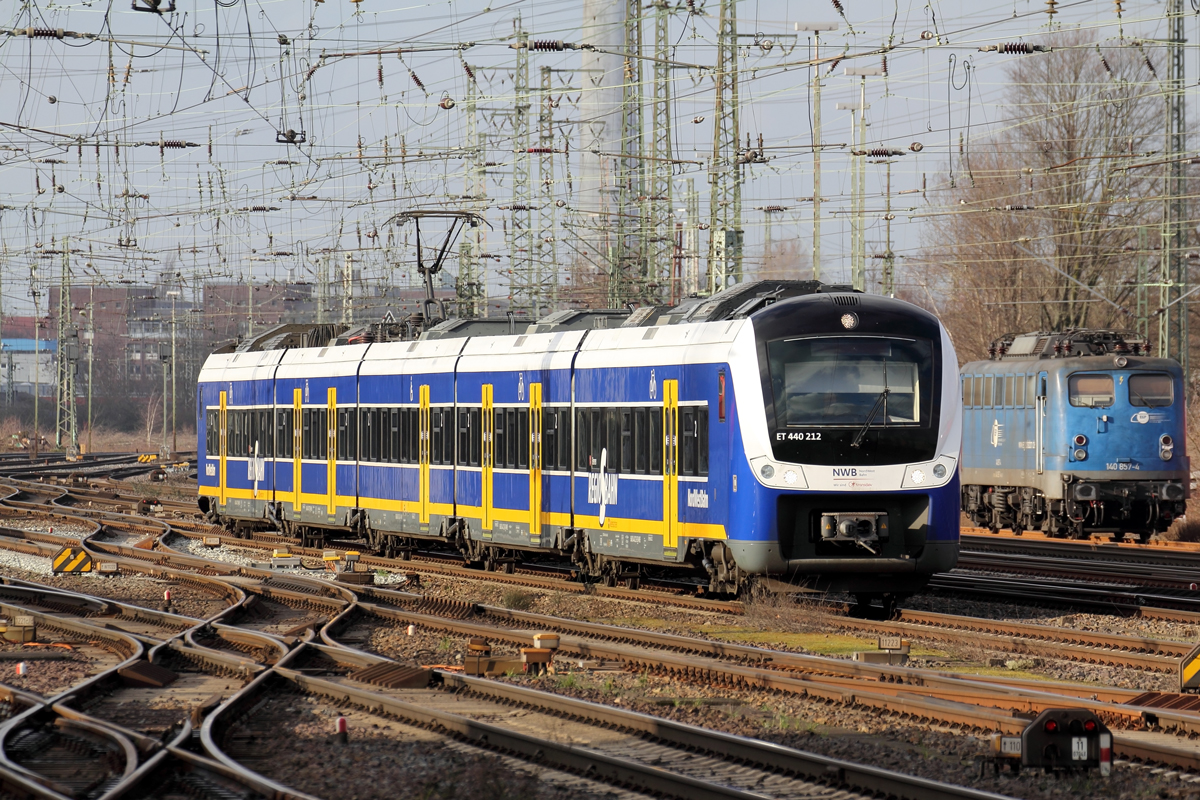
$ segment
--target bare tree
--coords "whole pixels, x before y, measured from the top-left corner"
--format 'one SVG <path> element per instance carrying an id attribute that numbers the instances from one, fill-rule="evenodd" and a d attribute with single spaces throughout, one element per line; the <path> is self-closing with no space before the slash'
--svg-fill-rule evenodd
<path id="1" fill-rule="evenodd" d="M 162 403 L 162 395 L 154 393 L 147 398 L 143 420 L 145 425 L 146 443 L 148 448 L 152 447 L 154 433 L 157 428 L 157 424 Z"/>
<path id="2" fill-rule="evenodd" d="M 924 288 L 909 297 L 919 303 L 933 295 L 964 361 L 984 356 L 988 342 L 1005 332 L 1089 326 L 1133 328 L 1133 310 L 1140 231 L 1150 231 L 1155 245 L 1162 213 L 1160 172 L 1155 169 L 1126 169 L 1160 146 L 1164 98 L 1136 49 L 1103 50 L 1076 33 L 1050 39 L 1052 52 L 1021 56 L 1010 66 L 1004 107 L 1009 123 L 984 141 L 964 148 L 938 214 L 926 229 L 921 255 L 908 265 Z"/>

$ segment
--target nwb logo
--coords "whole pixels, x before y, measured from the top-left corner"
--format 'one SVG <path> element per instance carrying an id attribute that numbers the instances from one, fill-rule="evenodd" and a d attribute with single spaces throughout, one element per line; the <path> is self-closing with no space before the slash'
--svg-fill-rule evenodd
<path id="1" fill-rule="evenodd" d="M 834 468 L 832 472 L 833 477 L 857 477 L 857 468 Z"/>

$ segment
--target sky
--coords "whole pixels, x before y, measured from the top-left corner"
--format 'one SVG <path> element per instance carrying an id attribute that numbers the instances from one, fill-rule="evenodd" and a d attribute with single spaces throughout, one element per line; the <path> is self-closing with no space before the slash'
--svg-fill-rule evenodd
<path id="1" fill-rule="evenodd" d="M 581 43 L 582 3 L 536 0 L 410 3 L 375 0 L 176 0 L 174 13 L 135 12 L 127 0 L 71 2 L 12 0 L 0 6 L 0 296 L 6 313 L 31 313 L 35 288 L 45 313 L 46 285 L 58 280 L 65 237 L 73 279 L 100 285 L 151 280 L 162 271 L 178 272 L 191 291 L 206 281 L 311 281 L 344 263 L 347 252 L 365 280 L 405 285 L 416 281 L 411 227 L 388 222 L 406 208 L 466 208 L 466 99 L 472 74 L 478 93 L 477 124 L 487 146 L 488 291 L 504 295 L 512 260 L 506 235 L 512 202 L 514 32 L 519 24 L 532 39 Z M 1012 59 L 1039 57 L 979 51 L 1002 42 L 1041 42 L 1054 31 L 1082 30 L 1104 48 L 1142 46 L 1166 75 L 1164 2 L 1059 1 L 1051 18 L 1043 1 L 894 2 L 743 0 L 738 3 L 740 137 L 762 138 L 767 162 L 746 167 L 742 192 L 747 268 L 762 262 L 769 205 L 774 240 L 794 239 L 805 254 L 812 246 L 813 144 L 812 61 L 814 24 L 837 27 L 820 35 L 822 63 L 822 278 L 849 278 L 852 112 L 837 107 L 858 102 L 864 83 L 844 70 L 887 66 L 887 74 L 865 78 L 868 148 L 897 148 L 891 175 L 892 247 L 902 264 L 901 283 L 918 279 L 902 271 L 905 258 L 918 252 L 931 216 L 945 212 L 961 140 L 967 148 L 1020 121 L 1021 112 L 1002 103 Z M 697 193 L 701 218 L 707 220 L 718 2 L 669 5 L 675 207 L 682 207 L 689 180 Z M 576 210 L 586 205 L 580 175 L 589 83 L 579 50 L 530 53 L 531 83 L 539 83 L 541 66 L 553 68 L 554 176 L 536 192 L 555 199 L 556 248 L 562 263 L 575 254 Z M 868 165 L 865 195 L 868 255 L 885 250 L 884 167 Z M 1185 1 L 1189 104 L 1200 79 L 1200 15 Z M 587 44 L 620 50 L 623 31 L 614 29 Z M 303 143 L 278 142 L 288 129 L 303 133 Z"/>

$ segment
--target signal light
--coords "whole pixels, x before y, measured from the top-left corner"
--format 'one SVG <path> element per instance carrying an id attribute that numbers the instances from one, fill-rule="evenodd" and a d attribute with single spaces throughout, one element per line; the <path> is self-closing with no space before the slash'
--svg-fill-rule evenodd
<path id="1" fill-rule="evenodd" d="M 1089 733 L 1094 733 L 1097 729 L 1097 725 L 1095 720 L 1088 719 L 1084 723 L 1084 730 Z"/>
<path id="2" fill-rule="evenodd" d="M 1087 445 L 1087 437 L 1082 434 L 1077 434 L 1074 438 L 1074 443 L 1077 447 L 1081 447 Z"/>
<path id="3" fill-rule="evenodd" d="M 1059 725 L 1056 720 L 1050 719 L 1045 722 L 1044 728 L 1045 732 L 1050 733 L 1057 733 Z"/>

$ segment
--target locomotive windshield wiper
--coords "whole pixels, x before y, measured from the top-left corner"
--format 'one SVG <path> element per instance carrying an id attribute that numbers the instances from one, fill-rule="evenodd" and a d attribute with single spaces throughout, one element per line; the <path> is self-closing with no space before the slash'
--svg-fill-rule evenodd
<path id="1" fill-rule="evenodd" d="M 889 393 L 889 388 L 885 387 L 879 395 L 868 415 L 864 424 L 851 443 L 851 447 L 858 448 L 862 440 L 866 434 L 873 420 L 883 405 Z"/>

